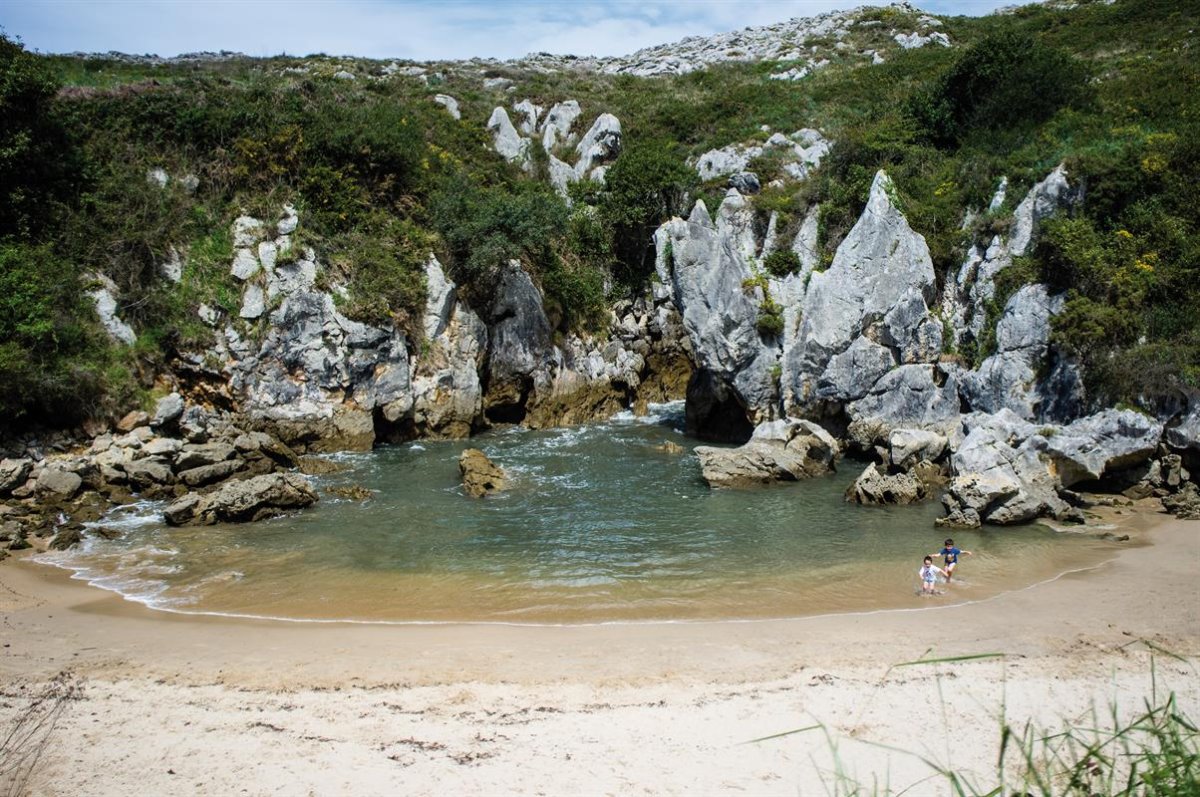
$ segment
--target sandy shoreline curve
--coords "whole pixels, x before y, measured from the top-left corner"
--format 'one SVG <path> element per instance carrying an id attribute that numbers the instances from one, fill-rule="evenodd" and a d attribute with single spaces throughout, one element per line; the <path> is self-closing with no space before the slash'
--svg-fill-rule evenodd
<path id="1" fill-rule="evenodd" d="M 0 725 L 17 726 L 58 672 L 79 689 L 52 725 L 22 785 L 31 794 L 211 793 L 290 794 L 329 793 L 652 793 L 824 793 L 831 767 L 852 768 L 860 777 L 886 772 L 893 786 L 917 784 L 909 794 L 947 793 L 922 761 L 875 745 L 933 746 L 923 754 L 986 773 L 998 736 L 998 711 L 1045 726 L 1108 702 L 1135 708 L 1151 696 L 1150 658 L 1156 658 L 1156 685 L 1174 690 L 1185 715 L 1200 716 L 1200 533 L 1200 525 L 1157 513 L 1148 506 L 1104 513 L 1134 543 L 1103 565 L 981 601 L 937 608 L 773 620 L 574 626 L 312 624 L 156 612 L 72 579 L 66 571 L 22 561 L 0 566 L 0 614 L 2 622 Z M 918 658 L 994 654 L 999 658 L 892 670 L 892 665 Z M 743 742 L 817 723 L 822 730 L 750 745 Z"/>

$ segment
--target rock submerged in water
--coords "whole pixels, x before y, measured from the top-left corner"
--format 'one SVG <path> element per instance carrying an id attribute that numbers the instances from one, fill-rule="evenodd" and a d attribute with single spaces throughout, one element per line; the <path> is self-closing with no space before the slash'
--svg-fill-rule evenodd
<path id="1" fill-rule="evenodd" d="M 479 449 L 466 449 L 460 456 L 459 465 L 464 491 L 471 497 L 482 497 L 505 489 L 507 485 L 507 477 L 503 470 L 497 466 Z"/>
<path id="2" fill-rule="evenodd" d="M 836 441 L 820 426 L 805 420 L 786 419 L 759 424 L 748 443 L 737 448 L 696 447 L 695 452 L 700 461 L 703 478 L 712 487 L 752 487 L 783 481 L 796 481 L 833 472 L 838 449 Z"/>
<path id="3" fill-rule="evenodd" d="M 930 496 L 929 485 L 912 472 L 889 473 L 881 470 L 872 462 L 846 491 L 846 499 L 852 502 L 867 505 L 898 505 L 914 503 L 924 500 Z"/>
<path id="4" fill-rule="evenodd" d="M 168 525 L 210 525 L 219 522 L 252 522 L 275 516 L 289 510 L 310 506 L 318 500 L 318 496 L 305 477 L 294 473 L 274 473 L 226 483 L 214 491 L 204 494 L 190 493 L 171 503 L 164 511 L 164 517 Z"/>

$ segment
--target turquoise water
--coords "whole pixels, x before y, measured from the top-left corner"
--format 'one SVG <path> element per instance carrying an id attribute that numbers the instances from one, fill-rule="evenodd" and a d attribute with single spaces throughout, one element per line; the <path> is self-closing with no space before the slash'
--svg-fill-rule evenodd
<path id="1" fill-rule="evenodd" d="M 976 554 L 959 565 L 960 579 L 940 598 L 915 595 L 921 556 L 937 549 L 945 535 L 933 527 L 939 504 L 874 509 L 850 505 L 841 496 L 863 465 L 847 461 L 838 475 L 756 490 L 710 490 L 701 479 L 691 440 L 682 434 L 682 405 L 665 405 L 645 419 L 622 415 L 606 423 L 538 432 L 516 429 L 464 441 L 416 443 L 335 457 L 347 470 L 314 480 L 323 499 L 312 510 L 256 524 L 178 529 L 160 523 L 161 505 L 145 503 L 121 509 L 105 522 L 125 532 L 118 541 L 91 540 L 80 550 L 45 557 L 100 586 L 163 609 L 292 618 L 397 621 L 585 622 L 785 617 L 838 611 L 857 611 L 982 598 L 1095 562 L 1107 552 L 1101 543 L 1037 526 L 955 534 L 959 546 Z M 468 446 L 480 448 L 512 476 L 509 491 L 479 500 L 464 497 L 459 485 L 457 457 Z M 338 485 L 361 485 L 374 492 L 368 501 L 344 500 L 324 491 Z M 658 450 L 668 440 L 684 446 L 684 455 Z"/>

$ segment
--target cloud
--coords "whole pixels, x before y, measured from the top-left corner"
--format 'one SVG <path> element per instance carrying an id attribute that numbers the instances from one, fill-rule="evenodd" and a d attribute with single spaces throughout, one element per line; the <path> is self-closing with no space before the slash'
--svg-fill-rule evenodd
<path id="1" fill-rule="evenodd" d="M 551 0 L 407 0 L 306 0 L 189 0 L 41 0 L 37 2 L 0 1 L 6 33 L 20 36 L 29 47 L 45 52 L 106 51 L 168 55 L 206 50 L 231 50 L 256 55 L 325 53 L 422 60 L 480 57 L 511 58 L 539 51 L 588 55 L 620 55 L 689 36 L 711 34 L 859 5 L 860 0 L 799 0 L 767 2 L 760 0 L 580 0 L 574 3 Z M 985 13 L 1008 0 L 929 0 L 921 4 L 940 13 Z"/>

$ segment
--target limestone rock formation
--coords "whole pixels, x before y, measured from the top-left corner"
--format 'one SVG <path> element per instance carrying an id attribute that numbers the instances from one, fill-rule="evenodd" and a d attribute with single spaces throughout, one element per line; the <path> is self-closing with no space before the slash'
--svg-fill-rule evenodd
<path id="1" fill-rule="evenodd" d="M 906 472 L 888 473 L 871 463 L 847 490 L 845 499 L 855 503 L 873 505 L 909 504 L 925 500 L 929 495 L 929 490 L 926 484 L 915 475 Z"/>
<path id="2" fill-rule="evenodd" d="M 466 437 L 482 419 L 482 387 L 478 371 L 487 352 L 487 329 L 477 315 L 459 300 L 455 284 L 446 277 L 438 261 L 432 256 L 426 265 L 427 299 L 424 320 L 425 350 L 416 362 L 412 383 L 414 432 L 421 437 L 442 438 Z"/>
<path id="3" fill-rule="evenodd" d="M 904 300 L 908 305 L 904 317 L 912 329 L 917 329 L 930 315 L 927 304 L 932 300 L 935 277 L 925 238 L 914 232 L 891 198 L 894 189 L 889 178 L 881 171 L 875 177 L 865 211 L 837 250 L 831 267 L 825 272 L 813 273 L 802 306 L 802 321 L 795 340 L 785 341 L 782 366 L 782 382 L 785 408 L 810 409 L 829 399 L 845 400 L 867 392 L 871 384 L 853 383 L 847 393 L 818 396 L 818 386 L 832 358 L 846 350 Z M 840 382 L 832 376 L 823 383 L 827 386 Z"/>
<path id="4" fill-rule="evenodd" d="M 169 525 L 209 525 L 220 522 L 252 522 L 275 516 L 291 510 L 310 506 L 318 500 L 318 496 L 304 476 L 292 473 L 276 473 L 227 482 L 209 494 L 190 493 L 171 503 L 164 511 L 164 518 Z"/>
<path id="5" fill-rule="evenodd" d="M 738 448 L 697 447 L 694 451 L 700 461 L 703 479 L 712 487 L 751 487 L 783 481 L 794 481 L 824 474 L 833 471 L 838 451 L 837 443 L 823 428 L 809 421 L 786 419 L 763 423 L 756 428 L 749 442 Z"/>
<path id="6" fill-rule="evenodd" d="M 497 466 L 480 450 L 472 448 L 463 451 L 459 459 L 459 466 L 464 492 L 469 496 L 477 498 L 503 490 L 507 487 L 507 477 L 503 470 Z"/>

